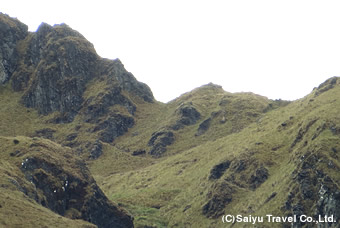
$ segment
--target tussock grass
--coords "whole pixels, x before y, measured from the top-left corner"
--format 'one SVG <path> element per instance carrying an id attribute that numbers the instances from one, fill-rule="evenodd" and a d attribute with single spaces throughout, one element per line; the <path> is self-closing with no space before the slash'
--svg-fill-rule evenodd
<path id="1" fill-rule="evenodd" d="M 211 112 L 218 112 L 224 108 L 230 113 L 239 113 L 239 119 L 231 118 L 223 124 L 215 120 L 209 130 L 199 138 L 194 136 L 200 122 L 196 124 L 174 132 L 176 140 L 174 144 L 167 147 L 166 155 L 158 159 L 152 159 L 147 156 L 137 158 L 133 157 L 132 167 L 114 168 L 115 172 L 109 172 L 109 167 L 105 168 L 106 172 L 99 171 L 100 164 L 109 163 L 119 164 L 124 153 L 129 156 L 129 152 L 119 151 L 115 149 L 106 148 L 106 157 L 101 158 L 90 165 L 92 171 L 95 175 L 104 191 L 113 201 L 118 202 L 128 208 L 132 214 L 136 216 L 135 222 L 136 226 L 164 224 L 168 227 L 226 227 L 217 219 L 209 219 L 202 215 L 202 207 L 208 200 L 207 194 L 212 188 L 213 184 L 230 178 L 232 174 L 228 169 L 218 181 L 208 181 L 211 168 L 223 161 L 243 159 L 253 164 L 239 176 L 234 176 L 237 183 L 246 186 L 248 178 L 255 172 L 256 167 L 263 166 L 269 170 L 269 177 L 264 183 L 254 190 L 229 183 L 235 191 L 232 196 L 232 203 L 225 205 L 225 212 L 229 214 L 258 215 L 264 216 L 268 214 L 284 216 L 283 207 L 289 192 L 294 190 L 297 183 L 292 180 L 292 173 L 298 169 L 300 162 L 300 157 L 308 151 L 313 150 L 317 153 L 322 153 L 325 158 L 334 160 L 334 164 L 339 165 L 338 160 L 333 158 L 330 152 L 332 147 L 338 148 L 338 136 L 333 135 L 329 129 L 324 130 L 316 139 L 312 140 L 313 135 L 322 124 L 332 122 L 336 124 L 340 124 L 338 115 L 340 102 L 337 98 L 340 94 L 339 86 L 315 97 L 315 91 L 303 98 L 294 102 L 272 101 L 254 94 L 233 94 L 227 93 L 218 88 L 204 88 L 188 93 L 165 105 L 161 104 L 153 107 L 158 107 L 157 112 L 147 108 L 139 113 L 137 124 L 129 133 L 117 140 L 116 144 L 130 151 L 137 149 L 147 149 L 147 142 L 153 132 L 158 130 L 161 126 L 166 127 L 173 121 L 176 108 L 183 102 L 192 102 L 202 116 L 201 121 L 211 116 Z M 300 128 L 305 128 L 310 122 L 316 120 L 304 135 L 302 140 L 292 148 L 291 146 L 298 134 Z M 336 171 L 328 168 L 326 162 L 317 166 L 324 169 L 334 179 L 339 181 L 339 176 Z M 230 99 L 228 105 L 224 107 L 218 104 L 224 99 Z M 281 226 L 283 224 L 259 224 L 265 227 Z M 241 227 L 246 225 L 241 223 L 234 226 Z M 274 192 L 275 197 L 267 201 Z M 254 115 L 247 119 L 249 112 Z M 307 147 L 303 145 L 307 140 Z M 235 131 L 232 126 L 237 126 Z M 119 159 L 115 162 L 112 158 Z M 133 136 L 136 132 L 140 133 Z"/>
<path id="2" fill-rule="evenodd" d="M 209 193 L 214 191 L 215 184 L 227 181 L 233 190 L 231 203 L 225 205 L 225 214 L 264 215 L 269 214 L 282 216 L 287 212 L 282 209 L 289 192 L 297 192 L 298 185 L 292 178 L 301 167 L 301 157 L 307 154 L 316 154 L 321 157 L 317 167 L 321 169 L 340 186 L 340 179 L 336 169 L 330 168 L 329 161 L 336 167 L 340 167 L 338 156 L 334 151 L 340 151 L 339 136 L 331 131 L 330 127 L 339 125 L 340 90 L 339 86 L 321 93 L 316 90 L 303 98 L 292 102 L 274 101 L 252 93 L 229 93 L 216 86 L 208 85 L 189 92 L 166 104 L 158 102 L 146 103 L 134 95 L 124 94 L 138 107 L 135 116 L 135 126 L 111 144 L 103 143 L 103 155 L 97 160 L 87 162 L 97 182 L 111 201 L 118 203 L 134 215 L 136 227 L 142 227 L 146 225 L 160 227 L 226 227 L 217 219 L 206 218 L 202 213 L 202 207 L 209 201 Z M 20 192 L 14 191 L 16 195 L 11 195 L 10 191 L 15 189 L 9 180 L 11 177 L 6 172 L 18 177 L 22 174 L 17 170 L 22 158 L 9 155 L 22 145 L 29 144 L 31 139 L 17 135 L 29 136 L 39 129 L 47 128 L 56 129 L 53 139 L 55 143 L 48 141 L 42 143 L 54 143 L 49 147 L 59 147 L 58 143 L 63 143 L 66 136 L 72 133 L 77 133 L 77 142 L 83 145 L 96 139 L 98 135 L 88 130 L 94 126 L 90 123 L 85 123 L 82 115 L 78 115 L 72 123 L 64 124 L 53 124 L 48 121 L 59 113 L 40 117 L 35 110 L 25 108 L 20 103 L 21 93 L 16 93 L 8 85 L 0 87 L 0 129 L 4 137 L 0 140 L 3 148 L 0 170 L 1 181 L 9 187 L 0 193 L 9 199 L 27 200 Z M 201 114 L 200 120 L 195 124 L 173 132 L 175 136 L 175 143 L 167 147 L 167 152 L 161 157 L 156 159 L 147 154 L 139 156 L 131 156 L 134 150 L 143 150 L 147 152 L 151 149 L 147 144 L 154 132 L 164 129 L 169 129 L 179 119 L 176 110 L 183 104 L 191 103 Z M 249 166 L 239 174 L 234 172 L 229 168 L 219 180 L 209 180 L 210 170 L 218 164 L 229 159 L 232 165 L 243 159 Z M 249 179 L 261 165 L 269 171 L 269 178 L 256 189 L 249 189 Z M 96 79 L 89 83 L 84 98 L 96 97 L 106 89 L 102 81 Z M 210 128 L 201 136 L 194 136 L 200 124 L 208 118 L 212 119 Z M 25 205 L 33 211 L 42 209 L 29 200 Z M 46 212 L 50 221 L 65 219 Z M 127 112 L 119 107 L 112 107 L 112 111 Z M 260 224 L 267 228 L 281 224 Z M 21 142 L 17 145 L 13 143 L 14 135 Z M 16 220 L 12 217 L 13 223 L 5 219 L 6 224 L 13 224 Z M 299 132 L 303 132 L 301 139 L 297 140 Z M 50 159 L 61 159 L 50 154 Z M 245 224 L 236 224 L 235 227 L 241 227 Z M 276 196 L 268 200 L 275 192 Z"/>

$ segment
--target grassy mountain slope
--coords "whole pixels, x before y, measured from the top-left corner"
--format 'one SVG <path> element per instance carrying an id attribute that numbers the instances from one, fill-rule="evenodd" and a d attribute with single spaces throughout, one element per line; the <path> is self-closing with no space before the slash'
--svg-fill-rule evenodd
<path id="1" fill-rule="evenodd" d="M 148 86 L 137 81 L 131 73 L 127 72 L 119 60 L 102 59 L 96 53 L 92 45 L 82 35 L 63 24 L 54 26 L 42 24 L 36 33 L 29 33 L 26 26 L 17 20 L 0 13 L 0 157 L 0 226 L 17 227 L 96 227 L 80 219 L 93 223 L 100 227 L 133 227 L 153 227 L 250 227 L 247 223 L 223 224 L 220 217 L 224 214 L 262 216 L 269 214 L 284 216 L 304 214 L 315 217 L 319 215 L 334 215 L 338 222 L 340 217 L 339 162 L 339 150 L 340 120 L 338 116 L 340 104 L 340 92 L 339 79 L 335 77 L 326 81 L 304 98 L 291 102 L 279 100 L 274 101 L 252 93 L 228 93 L 219 86 L 210 83 L 185 94 L 166 104 L 155 101 Z M 290 227 L 292 224 L 274 223 L 260 223 L 257 227 Z M 295 223 L 293 227 L 310 227 L 314 224 Z M 329 228 L 333 224 L 322 224 Z"/>
<path id="2" fill-rule="evenodd" d="M 116 144 L 127 152 L 113 148 L 107 148 L 103 157 L 90 164 L 91 170 L 100 185 L 109 198 L 129 209 L 135 216 L 135 224 L 142 226 L 146 224 L 161 227 L 224 227 L 220 220 L 220 216 L 225 213 L 231 214 L 260 215 L 272 214 L 277 216 L 290 215 L 300 208 L 303 213 L 311 216 L 328 213 L 322 203 L 322 199 L 336 195 L 339 189 L 339 164 L 337 152 L 339 148 L 339 136 L 336 129 L 339 124 L 338 114 L 340 89 L 336 78 L 332 78 L 304 98 L 270 111 L 270 109 L 285 102 L 274 102 L 253 94 L 229 94 L 216 87 L 204 87 L 184 95 L 166 105 L 163 112 L 152 113 L 153 117 L 144 121 L 151 123 L 137 123 L 131 132 L 119 139 Z M 192 102 L 202 114 L 202 120 L 221 110 L 221 102 L 227 96 L 231 100 L 235 99 L 236 107 L 231 101 L 225 110 L 232 113 L 223 124 L 213 120 L 209 130 L 201 136 L 194 136 L 200 122 L 175 132 L 175 143 L 169 146 L 165 156 L 147 163 L 148 155 L 142 157 L 139 164 L 130 163 L 132 167 L 119 169 L 120 159 L 124 159 L 130 151 L 143 147 L 147 150 L 147 137 L 160 126 L 168 125 L 177 106 L 183 102 Z M 218 171 L 219 164 L 228 164 L 226 170 Z M 321 197 L 320 190 L 324 188 L 329 189 Z M 108 172 L 109 168 L 104 164 L 111 164 L 113 172 Z M 248 227 L 246 223 L 240 223 L 235 225 Z M 144 132 L 133 137 L 133 132 Z M 152 125 L 153 120 L 157 120 L 158 125 Z M 237 120 L 235 112 L 240 116 Z M 283 224 L 276 224 L 279 228 Z"/>
<path id="3" fill-rule="evenodd" d="M 336 171 L 338 166 L 337 155 L 337 114 L 339 87 L 335 83 L 331 89 L 326 88 L 333 84 L 331 79 L 303 99 L 292 102 L 272 101 L 258 95 L 246 93 L 231 94 L 214 85 L 206 85 L 182 96 L 167 104 L 157 103 L 140 103 L 136 112 L 136 125 L 113 143 L 103 143 L 103 154 L 96 160 L 88 160 L 89 167 L 97 182 L 110 200 L 118 203 L 135 216 L 135 226 L 152 225 L 159 227 L 195 227 L 199 226 L 214 227 L 225 226 L 220 221 L 220 216 L 224 211 L 230 214 L 259 215 L 273 214 L 282 215 L 291 215 L 293 206 L 301 205 L 307 214 L 313 215 L 317 209 L 318 192 L 324 183 L 323 179 L 329 176 L 336 187 L 338 182 Z M 23 107 L 19 102 L 20 94 L 7 87 L 2 88 L 2 109 L 2 133 L 7 136 L 24 135 L 32 136 L 37 130 L 48 128 L 56 130 L 52 139 L 61 143 L 66 136 L 72 133 L 77 125 L 81 125 L 83 121 L 77 117 L 70 123 L 56 125 L 48 121 L 54 114 L 41 116 L 33 109 Z M 312 163 L 311 168 L 322 170 L 325 176 L 316 179 L 316 187 L 313 191 L 314 198 L 306 200 L 297 176 L 304 170 L 302 157 L 312 157 L 316 155 L 321 162 L 314 163 L 307 160 L 307 164 Z M 166 147 L 166 152 L 157 158 L 148 153 L 153 148 L 147 145 L 153 133 L 164 129 L 174 132 L 175 142 Z M 171 129 L 181 117 L 177 112 L 183 104 L 193 106 L 201 115 L 196 123 L 177 130 Z M 214 168 L 225 162 L 230 164 L 226 171 L 217 172 L 219 178 L 211 178 Z M 200 125 L 210 117 L 211 122 L 207 130 L 201 135 L 197 135 Z M 266 177 L 256 181 L 256 172 L 260 167 L 264 167 Z M 92 136 L 86 131 L 78 130 L 78 138 L 86 140 Z M 133 151 L 145 150 L 145 154 L 133 156 Z M 292 205 L 290 209 L 284 208 L 287 202 Z M 289 195 L 295 196 L 289 201 Z M 24 118 L 20 113 L 26 113 Z M 245 224 L 235 224 L 240 227 Z M 204 210 L 205 204 L 209 206 Z"/>
<path id="4" fill-rule="evenodd" d="M 63 217 L 57 214 L 37 203 L 33 198 L 41 199 L 44 198 L 43 194 L 36 189 L 33 184 L 26 179 L 24 174 L 19 167 L 21 167 L 26 158 L 46 156 L 46 153 L 44 153 L 37 148 L 33 150 L 28 147 L 33 144 L 33 140 L 25 137 L 0 137 L 1 149 L 0 174 L 1 183 L 0 190 L 0 225 L 3 227 L 55 227 L 97 227 L 94 225 L 81 220 L 73 220 L 69 218 Z M 56 159 L 61 163 L 63 162 L 59 153 L 52 159 Z M 39 143 L 42 141 L 35 138 L 34 143 Z M 47 141 L 43 143 L 51 144 L 52 143 Z M 56 186 L 49 186 L 50 188 L 54 188 Z M 73 167 L 71 171 L 75 171 Z"/>

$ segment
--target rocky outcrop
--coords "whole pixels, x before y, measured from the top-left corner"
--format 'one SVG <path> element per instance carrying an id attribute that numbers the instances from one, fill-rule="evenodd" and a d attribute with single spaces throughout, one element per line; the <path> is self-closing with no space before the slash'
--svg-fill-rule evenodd
<path id="1" fill-rule="evenodd" d="M 140 150 L 142 149 L 138 150 L 132 152 L 132 156 L 138 156 L 146 154 L 146 151 L 144 150 Z"/>
<path id="2" fill-rule="evenodd" d="M 292 148 L 303 139 L 304 136 L 309 130 L 312 125 L 317 122 L 318 119 L 313 119 L 315 120 L 308 121 L 308 123 L 304 124 L 305 125 L 300 128 L 296 137 L 291 145 L 291 149 Z"/>
<path id="3" fill-rule="evenodd" d="M 103 151 L 103 147 L 102 143 L 98 140 L 96 140 L 91 149 L 90 154 L 90 159 L 96 159 L 100 157 L 102 155 Z"/>
<path id="4" fill-rule="evenodd" d="M 120 87 L 112 87 L 114 88 L 110 88 L 110 90 L 105 93 L 100 93 L 96 98 L 98 101 L 92 103 L 92 99 L 94 99 L 94 97 L 89 98 L 85 103 L 89 103 L 85 109 L 84 113 L 86 122 L 95 122 L 98 118 L 103 116 L 109 114 L 109 108 L 115 105 L 119 105 L 123 107 L 133 116 L 136 110 L 136 106 L 127 98 L 123 95 L 122 94 L 122 88 Z"/>
<path id="5" fill-rule="evenodd" d="M 115 141 L 113 140 L 120 136 L 127 132 L 129 128 L 131 128 L 134 124 L 134 120 L 132 117 L 126 116 L 119 114 L 114 114 L 107 119 L 98 124 L 93 130 L 93 132 L 95 132 L 99 131 L 99 138 L 101 141 L 109 143 Z"/>
<path id="6" fill-rule="evenodd" d="M 210 172 L 210 174 L 209 179 L 211 180 L 215 179 L 219 179 L 229 167 L 231 163 L 228 159 L 227 161 L 222 162 L 214 166 Z"/>
<path id="7" fill-rule="evenodd" d="M 41 114 L 46 114 L 57 111 L 65 115 L 62 122 L 71 122 L 83 103 L 83 93 L 86 88 L 86 83 L 95 76 L 95 68 L 99 57 L 97 55 L 91 43 L 87 41 L 84 37 L 64 24 L 53 27 L 43 23 L 34 34 L 31 39 L 26 41 L 29 43 L 26 51 L 26 55 L 23 56 L 25 64 L 20 67 L 25 68 L 30 68 L 34 69 L 30 77 L 31 82 L 28 87 L 23 97 L 23 103 L 28 107 L 37 108 Z"/>
<path id="8" fill-rule="evenodd" d="M 122 90 L 130 92 L 142 97 L 145 101 L 152 102 L 153 98 L 151 91 L 146 85 L 139 82 L 134 78 L 132 74 L 127 72 L 119 60 L 101 60 L 94 50 L 93 45 L 77 32 L 73 30 L 66 25 L 59 25 L 54 27 L 44 24 L 42 24 L 32 39 L 29 51 L 30 55 L 29 59 L 36 67 L 36 73 L 33 75 L 34 81 L 30 86 L 24 96 L 23 100 L 27 107 L 34 107 L 38 109 L 40 113 L 45 114 L 56 111 L 67 114 L 66 121 L 71 121 L 80 109 L 84 101 L 83 96 L 87 83 L 94 78 L 108 76 L 109 92 L 102 97 L 102 102 L 97 106 L 88 107 L 88 113 L 92 111 L 95 114 L 105 114 L 109 106 L 116 104 L 126 106 L 130 113 L 134 112 L 136 108 L 131 101 L 122 95 Z"/>
<path id="9" fill-rule="evenodd" d="M 251 189 L 256 189 L 258 187 L 268 179 L 269 175 L 268 170 L 264 167 L 262 166 L 255 170 L 255 171 L 251 176 L 248 181 L 249 184 Z"/>
<path id="10" fill-rule="evenodd" d="M 55 162 L 48 151 L 51 150 L 55 153 L 61 149 L 48 145 L 48 143 L 37 142 L 30 145 L 31 150 L 40 151 L 47 151 L 43 153 L 34 153 L 24 157 L 21 166 L 21 170 L 24 174 L 27 180 L 35 186 L 36 193 L 27 194 L 40 204 L 63 216 L 75 219 L 82 219 L 95 224 L 100 228 L 122 227 L 133 227 L 132 217 L 117 206 L 110 202 L 104 194 L 99 188 L 83 162 L 72 158 L 68 154 L 67 164 L 61 157 Z"/>
<path id="11" fill-rule="evenodd" d="M 211 120 L 213 119 L 209 118 L 205 120 L 199 125 L 199 128 L 198 128 L 196 133 L 195 136 L 199 136 L 205 133 L 209 128 L 211 124 Z"/>
<path id="12" fill-rule="evenodd" d="M 154 157 L 158 157 L 162 155 L 162 154 L 166 152 L 166 148 L 167 146 L 172 144 L 175 140 L 175 138 L 173 132 L 169 131 L 159 131 L 153 133 L 148 143 L 148 146 L 152 147 L 149 152 L 149 154 L 153 155 Z"/>
<path id="13" fill-rule="evenodd" d="M 223 215 L 228 204 L 232 202 L 233 194 L 240 189 L 247 191 L 254 191 L 269 178 L 269 171 L 264 166 L 255 159 L 250 157 L 249 155 L 245 155 L 246 159 L 226 160 L 215 165 L 210 171 L 209 179 L 212 183 L 206 196 L 208 200 L 202 207 L 202 214 L 209 218 L 217 218 Z M 267 199 L 267 203 L 278 194 L 274 193 Z"/>
<path id="14" fill-rule="evenodd" d="M 109 81 L 109 83 L 116 84 L 118 83 L 120 87 L 124 90 L 137 96 L 141 98 L 145 101 L 151 103 L 155 100 L 154 99 L 153 95 L 149 86 L 144 83 L 140 82 L 136 80 L 132 73 L 126 71 L 122 63 L 118 58 L 114 61 L 106 60 L 107 59 L 102 59 L 100 65 L 102 69 L 101 70 L 101 75 L 108 75 Z"/>
<path id="15" fill-rule="evenodd" d="M 53 140 L 54 134 L 56 131 L 56 130 L 49 128 L 42 128 L 44 129 L 36 130 L 35 133 L 31 136 L 34 137 L 40 137 L 48 139 Z"/>
<path id="16" fill-rule="evenodd" d="M 223 183 L 218 183 L 214 184 L 209 192 L 208 191 L 207 198 L 209 199 L 207 203 L 202 207 L 202 214 L 209 218 L 217 218 L 224 214 L 225 208 L 228 204 L 232 202 L 232 194 L 236 191 L 226 182 L 221 182 Z"/>
<path id="17" fill-rule="evenodd" d="M 28 108 L 36 108 L 41 115 L 55 114 L 46 122 L 56 124 L 72 122 L 76 116 L 80 115 L 81 120 L 91 124 L 86 131 L 96 133 L 96 138 L 104 142 L 112 142 L 135 124 L 134 115 L 137 109 L 136 103 L 153 102 L 154 98 L 150 88 L 145 84 L 138 81 L 131 73 L 127 71 L 119 59 L 111 60 L 100 58 L 97 54 L 92 44 L 82 35 L 65 24 L 51 26 L 45 23 L 41 24 L 36 32 L 28 33 L 27 26 L 16 20 L 0 13 L 0 85 L 11 80 L 12 89 L 22 94 L 21 102 Z M 79 143 L 70 136 L 66 136 L 64 145 L 83 150 Z M 53 139 L 53 133 L 46 129 L 30 135 Z M 101 154 L 98 149 L 85 148 L 92 159 L 97 158 Z M 97 83 L 105 86 L 91 87 Z"/>
<path id="18" fill-rule="evenodd" d="M 193 105 L 190 101 L 189 103 L 185 104 L 183 104 L 176 110 L 176 114 L 178 117 L 176 123 L 172 126 L 170 127 L 174 130 L 178 130 L 190 125 L 196 124 L 196 123 L 201 117 L 201 115 Z"/>
<path id="19" fill-rule="evenodd" d="M 326 216 L 331 217 L 332 215 L 335 221 L 330 223 L 328 223 L 323 227 L 332 227 L 332 225 L 334 225 L 339 221 L 340 217 L 340 190 L 335 188 L 334 187 L 334 186 L 330 187 L 326 185 L 322 184 L 318 192 L 318 198 L 319 198 L 316 205 L 316 209 L 315 213 L 316 217 L 320 214 L 323 218 Z M 318 226 L 321 227 L 323 226 Z"/>
<path id="20" fill-rule="evenodd" d="M 20 22 L 16 19 L 11 18 L 7 15 L 0 13 L 0 72 L 0 84 L 4 84 L 10 79 L 12 74 L 16 70 L 18 62 L 18 54 L 16 48 L 19 41 L 24 39 L 28 34 L 28 27 Z"/>
<path id="21" fill-rule="evenodd" d="M 299 180 L 300 189 L 297 194 L 291 193 L 289 194 L 286 202 L 284 208 L 292 214 L 297 216 L 298 218 L 302 215 L 310 214 L 315 220 L 319 220 L 320 217 L 325 221 L 325 217 L 332 217 L 333 221 L 318 224 L 317 227 L 327 228 L 336 227 L 338 226 L 336 225 L 340 220 L 340 190 L 330 177 L 323 174 L 320 170 L 316 170 L 317 176 L 307 170 L 303 170 L 296 175 Z M 298 221 L 291 227 L 304 227 L 305 224 L 299 221 Z"/>
<path id="22" fill-rule="evenodd" d="M 102 98 L 102 102 L 89 107 L 85 113 L 90 119 L 98 113 L 102 115 L 107 113 L 108 107 L 115 105 L 122 105 L 132 114 L 137 110 L 132 101 L 123 95 L 123 91 L 140 98 L 145 102 L 153 102 L 154 98 L 149 87 L 143 83 L 137 81 L 133 75 L 126 71 L 120 60 L 110 60 L 99 58 L 92 44 L 88 41 L 82 35 L 65 24 L 51 26 L 45 23 L 41 24 L 36 32 L 28 34 L 26 25 L 1 13 L 0 18 L 0 31 L 1 35 L 0 44 L 0 83 L 3 84 L 12 78 L 12 86 L 15 91 L 23 91 L 22 103 L 27 107 L 35 108 L 44 115 L 54 112 L 59 112 L 61 116 L 54 118 L 55 123 L 71 122 L 83 107 L 91 102 L 85 101 L 83 96 L 89 82 L 94 79 L 105 78 L 108 84 L 107 92 Z"/>
<path id="23" fill-rule="evenodd" d="M 321 84 L 316 88 L 315 97 L 316 97 L 325 92 L 329 90 L 334 88 L 336 86 L 337 82 L 337 77 L 332 77 Z"/>
<path id="24" fill-rule="evenodd" d="M 327 175 L 331 172 L 338 172 L 340 169 L 320 151 L 316 153 L 310 149 L 300 157 L 297 168 L 292 173 L 293 180 L 297 185 L 288 195 L 284 208 L 288 213 L 296 215 L 297 217 L 308 214 L 312 216 L 315 220 L 319 220 L 319 217 L 323 218 L 328 217 L 333 217 L 334 221 L 332 222 L 321 223 L 316 226 L 325 228 L 336 227 L 340 219 L 340 190 L 338 186 L 338 182 L 336 177 Z M 303 227 L 307 224 L 302 223 L 298 221 L 299 222 L 294 223 L 292 227 Z M 328 165 L 328 169 L 323 169 L 323 162 Z M 317 127 L 315 131 L 319 131 Z"/>

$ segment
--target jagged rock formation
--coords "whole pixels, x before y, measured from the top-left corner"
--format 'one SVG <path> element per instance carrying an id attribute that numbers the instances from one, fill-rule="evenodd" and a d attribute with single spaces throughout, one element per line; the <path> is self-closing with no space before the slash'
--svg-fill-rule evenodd
<path id="1" fill-rule="evenodd" d="M 134 124 L 134 114 L 137 108 L 131 97 L 141 101 L 152 103 L 154 99 L 151 90 L 144 84 L 137 81 L 132 74 L 126 71 L 122 63 L 118 60 L 109 60 L 100 58 L 96 53 L 92 44 L 85 39 L 81 34 L 64 24 L 52 26 L 42 23 L 36 32 L 28 33 L 26 25 L 4 14 L 0 14 L 0 85 L 10 83 L 13 90 L 22 94 L 20 102 L 28 108 L 34 108 L 42 115 L 57 113 L 49 122 L 54 123 L 71 123 L 78 114 L 84 122 L 91 123 L 86 132 L 94 132 L 95 139 L 91 146 L 87 146 L 90 159 L 97 159 L 102 153 L 102 142 L 111 142 L 128 131 Z M 84 164 L 79 161 L 69 170 L 61 166 L 59 161 L 46 159 L 41 156 L 34 155 L 23 158 L 21 169 L 27 179 L 36 187 L 36 191 L 24 192 L 38 203 L 61 215 L 75 219 L 82 219 L 95 224 L 99 227 L 133 227 L 132 219 L 127 213 L 111 203 L 97 185 Z M 47 127 L 34 131 L 30 135 L 34 137 L 42 137 L 60 142 L 64 145 L 77 148 L 81 152 L 84 148 L 78 140 L 78 132 L 67 134 L 64 139 L 55 137 L 59 128 L 53 129 Z M 103 79 L 107 82 L 103 92 L 89 91 L 89 84 Z M 119 114 L 109 108 L 115 106 L 120 106 L 122 110 Z M 43 146 L 32 143 L 30 147 L 40 151 Z M 55 150 L 50 146 L 44 153 Z M 11 152 L 12 156 L 17 156 L 20 152 Z M 80 174 L 75 176 L 74 172 Z"/>
<path id="2" fill-rule="evenodd" d="M 35 139 L 23 137 L 17 138 L 6 138 L 0 137 L 1 144 L 7 149 L 0 154 L 8 163 L 15 164 L 15 161 L 21 161 L 20 166 L 17 173 L 12 173 L 14 178 L 12 182 L 16 191 L 20 191 L 40 205 L 48 208 L 59 215 L 74 219 L 82 219 L 103 228 L 120 227 L 133 227 L 133 219 L 127 212 L 110 202 L 95 182 L 84 162 L 80 159 L 75 157 L 74 153 L 71 149 L 63 147 L 48 140 L 44 139 Z M 6 157 L 6 153 L 10 153 L 10 157 Z M 3 170 L 0 170 L 0 174 L 3 175 Z"/>
<path id="3" fill-rule="evenodd" d="M 152 147 L 149 153 L 154 156 L 157 157 L 161 156 L 162 154 L 166 152 L 166 148 L 167 146 L 172 144 L 175 140 L 174 135 L 172 131 L 161 131 L 157 132 L 154 132 L 147 145 Z"/>
<path id="4" fill-rule="evenodd" d="M 0 58 L 1 82 L 2 84 L 10 80 L 13 90 L 23 93 L 21 101 L 27 108 L 36 108 L 41 115 L 56 114 L 50 119 L 51 123 L 71 123 L 77 115 L 85 122 L 93 124 L 88 130 L 93 132 L 96 138 L 104 142 L 111 142 L 118 137 L 126 133 L 134 124 L 134 115 L 136 111 L 136 103 L 131 98 L 135 97 L 143 102 L 152 103 L 154 99 L 151 91 L 148 86 L 136 80 L 132 74 L 126 71 L 120 60 L 109 60 L 100 58 L 96 53 L 92 44 L 79 33 L 65 24 L 51 26 L 43 22 L 35 33 L 28 33 L 25 25 L 20 22 L 2 14 L 0 18 L 3 37 Z M 64 144 L 78 149 L 84 153 L 91 153 L 90 148 L 81 147 L 77 139 L 66 138 L 62 140 L 73 142 Z M 112 111 L 112 107 L 119 107 L 120 112 Z M 100 87 L 96 86 L 105 80 L 105 84 Z M 94 84 L 97 88 L 91 88 Z"/>
<path id="5" fill-rule="evenodd" d="M 134 125 L 134 119 L 131 117 L 129 117 L 118 114 L 110 117 L 97 125 L 93 130 L 93 132 L 101 131 L 99 140 L 100 139 L 104 142 L 111 142 L 116 138 L 122 135 L 129 130 L 127 129 L 130 128 Z"/>
<path id="6" fill-rule="evenodd" d="M 13 73 L 16 69 L 18 62 L 17 62 L 19 57 L 16 49 L 18 42 L 26 37 L 28 33 L 27 31 L 28 27 L 15 19 L 12 19 L 6 16 L 1 15 L 0 26 L 0 32 L 1 36 L 0 43 L 0 84 L 6 83 L 10 78 Z"/>
<path id="7" fill-rule="evenodd" d="M 130 100 L 122 94 L 122 90 L 126 91 L 135 95 L 147 102 L 153 102 L 154 99 L 151 90 L 144 84 L 137 81 L 131 73 L 127 72 L 122 64 L 119 60 L 108 60 L 100 58 L 96 53 L 92 44 L 85 39 L 81 34 L 75 31 L 65 24 L 57 25 L 53 27 L 45 23 L 41 24 L 36 33 L 28 33 L 25 25 L 4 15 L 1 15 L 2 33 L 7 35 L 1 40 L 2 44 L 0 60 L 1 64 L 1 82 L 4 83 L 12 78 L 12 85 L 14 90 L 19 91 L 25 91 L 21 101 L 28 107 L 36 108 L 40 113 L 45 115 L 56 111 L 60 112 L 60 117 L 56 119 L 56 123 L 71 122 L 78 113 L 80 109 L 86 107 L 94 97 L 90 97 L 86 102 L 83 96 L 89 82 L 94 79 L 106 77 L 109 85 L 107 94 L 101 96 L 102 101 L 96 106 L 90 105 L 86 114 L 90 115 L 89 119 L 96 115 L 102 115 L 106 113 L 109 106 L 117 104 L 124 106 L 132 115 L 136 108 Z M 16 26 L 11 26 L 14 22 Z"/>
<path id="8" fill-rule="evenodd" d="M 34 184 L 38 192 L 34 192 L 27 195 L 35 195 L 34 200 L 44 206 L 61 215 L 69 217 L 73 219 L 82 219 L 95 224 L 99 227 L 133 227 L 132 220 L 130 216 L 109 201 L 97 185 L 83 162 L 75 160 L 75 164 L 71 164 L 72 170 L 64 164 L 60 165 L 62 158 L 57 161 L 53 161 L 46 159 L 48 156 L 48 151 L 58 150 L 43 142 L 35 142 L 30 145 L 30 149 L 25 153 L 30 153 L 34 150 L 38 150 L 45 151 L 44 157 L 28 155 L 22 158 L 21 169 L 27 180 Z"/>

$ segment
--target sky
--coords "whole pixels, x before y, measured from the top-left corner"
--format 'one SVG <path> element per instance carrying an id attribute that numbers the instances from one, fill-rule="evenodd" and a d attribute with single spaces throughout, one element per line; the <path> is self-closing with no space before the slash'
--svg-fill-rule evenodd
<path id="1" fill-rule="evenodd" d="M 301 98 L 311 92 L 313 88 L 332 76 L 340 76 L 340 1 L 326 0 L 287 0 L 283 1 L 273 0 L 170 0 L 98 0 L 94 1 L 60 0 L 49 1 L 31 0 L 4 0 L 0 6 L 0 11 L 18 19 L 29 27 L 29 31 L 35 31 L 43 21 L 51 25 L 65 23 L 82 34 L 92 43 L 100 56 L 111 59 L 119 58 L 127 69 L 140 81 L 149 85 L 156 99 L 163 102 L 167 102 L 197 87 L 211 82 L 220 85 L 228 92 L 253 92 L 274 99 L 294 100 Z"/>

